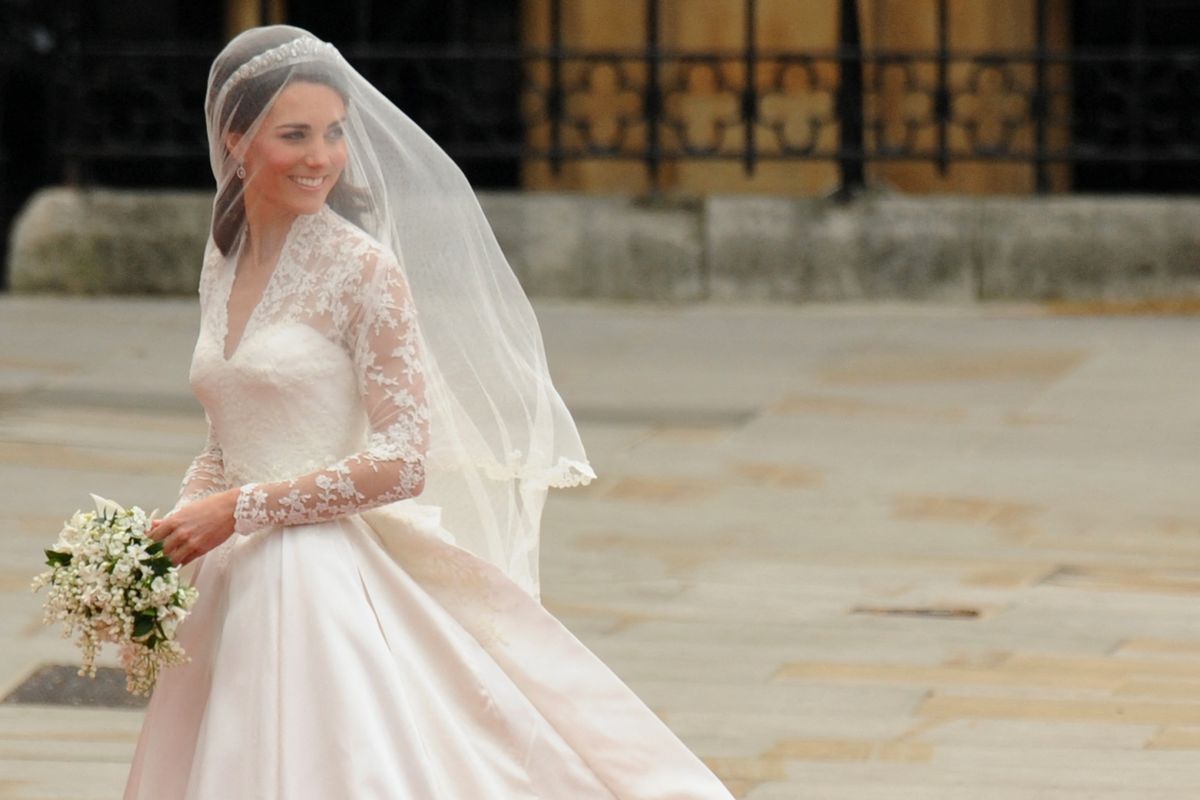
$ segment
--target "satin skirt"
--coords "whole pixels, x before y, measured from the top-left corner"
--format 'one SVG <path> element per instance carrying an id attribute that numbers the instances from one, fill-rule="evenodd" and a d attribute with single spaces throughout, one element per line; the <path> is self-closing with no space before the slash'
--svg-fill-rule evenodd
<path id="1" fill-rule="evenodd" d="M 536 601 L 495 568 L 449 543 L 428 511 L 395 507 L 323 523 L 236 535 L 195 563 L 199 600 L 177 635 L 192 660 L 163 674 L 152 696 L 125 789 L 124 800 L 485 800 L 609 800 L 710 800 L 731 798 L 724 786 L 616 676 Z"/>

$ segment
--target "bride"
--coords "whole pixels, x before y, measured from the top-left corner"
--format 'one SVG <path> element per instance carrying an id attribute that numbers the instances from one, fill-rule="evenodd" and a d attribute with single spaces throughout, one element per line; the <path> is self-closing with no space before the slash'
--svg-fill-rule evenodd
<path id="1" fill-rule="evenodd" d="M 189 378 L 210 422 L 207 446 L 188 469 L 178 505 L 153 531 L 174 563 L 190 564 L 201 598 L 177 634 L 192 660 L 163 674 L 148 709 L 125 791 L 125 800 L 589 799 L 677 800 L 731 797 L 718 780 L 626 687 L 537 601 L 538 528 L 547 489 L 584 483 L 593 477 L 572 419 L 550 381 L 536 320 L 466 181 L 440 148 L 346 63 L 333 47 L 294 27 L 276 26 L 248 31 L 232 41 L 213 63 L 205 103 L 211 160 L 218 187 L 200 284 L 201 324 Z"/>

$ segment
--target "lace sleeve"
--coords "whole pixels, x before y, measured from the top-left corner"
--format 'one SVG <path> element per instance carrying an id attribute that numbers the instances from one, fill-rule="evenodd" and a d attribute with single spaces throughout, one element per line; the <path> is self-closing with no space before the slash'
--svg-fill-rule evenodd
<path id="1" fill-rule="evenodd" d="M 225 477 L 222 451 L 213 433 L 211 423 L 206 415 L 208 431 L 204 450 L 194 458 L 184 475 L 178 500 L 172 512 L 204 497 L 230 488 Z"/>
<path id="2" fill-rule="evenodd" d="M 351 353 L 370 429 L 366 448 L 322 470 L 275 483 L 249 484 L 241 487 L 235 510 L 236 531 L 246 534 L 269 526 L 306 524 L 331 519 L 418 495 L 424 487 L 425 463 L 429 434 L 429 418 L 413 303 L 398 265 L 381 259 L 368 267 L 349 293 L 351 311 L 347 325 L 346 343 Z"/>

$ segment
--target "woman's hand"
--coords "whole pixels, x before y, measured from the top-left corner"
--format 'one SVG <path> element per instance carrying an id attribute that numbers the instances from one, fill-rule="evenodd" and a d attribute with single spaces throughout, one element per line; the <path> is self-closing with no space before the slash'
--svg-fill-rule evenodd
<path id="1" fill-rule="evenodd" d="M 165 555 L 176 565 L 183 566 L 220 545 L 235 531 L 235 509 L 240 489 L 234 488 L 192 502 L 163 519 L 154 521 L 149 535 L 152 539 L 163 542 Z"/>

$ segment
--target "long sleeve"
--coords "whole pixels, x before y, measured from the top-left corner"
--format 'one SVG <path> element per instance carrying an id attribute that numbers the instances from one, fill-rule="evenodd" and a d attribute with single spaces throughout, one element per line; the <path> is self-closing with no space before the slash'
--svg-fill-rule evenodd
<path id="1" fill-rule="evenodd" d="M 354 364 L 358 386 L 370 426 L 366 448 L 326 468 L 290 479 L 272 483 L 250 484 L 241 487 L 235 511 L 236 531 L 246 533 L 277 525 L 296 525 L 328 520 L 417 495 L 423 490 L 429 434 L 429 419 L 414 308 L 400 269 L 395 263 L 381 258 L 366 266 L 361 280 L 344 296 L 349 298 L 345 339 Z"/>
<path id="2" fill-rule="evenodd" d="M 173 510 L 177 510 L 197 500 L 230 488 L 226 480 L 222 453 L 219 445 L 213 433 L 212 426 L 206 415 L 206 420 L 208 424 L 205 448 L 192 461 L 183 478 L 178 500 Z"/>

